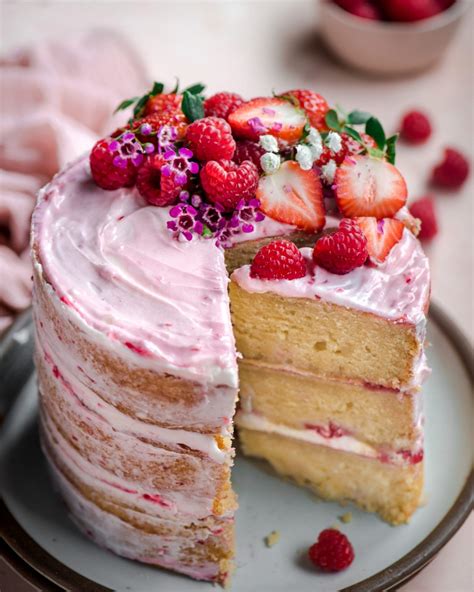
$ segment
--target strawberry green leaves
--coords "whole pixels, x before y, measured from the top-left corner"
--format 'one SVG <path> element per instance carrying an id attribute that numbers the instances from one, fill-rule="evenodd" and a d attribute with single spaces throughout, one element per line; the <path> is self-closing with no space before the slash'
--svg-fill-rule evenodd
<path id="1" fill-rule="evenodd" d="M 189 121 L 192 122 L 205 116 L 204 107 L 204 96 L 201 94 L 205 87 L 201 84 L 197 84 L 187 88 L 183 93 L 182 103 L 181 107 L 184 114 Z"/>
<path id="2" fill-rule="evenodd" d="M 367 154 L 375 158 L 386 159 L 390 164 L 395 164 L 396 150 L 397 134 L 387 138 L 382 125 L 379 120 L 366 111 L 354 110 L 346 114 L 339 108 L 338 110 L 334 109 L 329 110 L 325 119 L 328 128 L 339 133 L 345 133 L 360 144 Z M 358 130 L 352 126 L 364 125 L 364 131 L 366 135 L 371 137 L 375 141 L 376 147 L 370 146 Z"/>

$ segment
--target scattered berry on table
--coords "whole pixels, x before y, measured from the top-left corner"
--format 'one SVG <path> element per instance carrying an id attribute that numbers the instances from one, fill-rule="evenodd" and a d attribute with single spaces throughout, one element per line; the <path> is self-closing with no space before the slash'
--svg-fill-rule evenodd
<path id="1" fill-rule="evenodd" d="M 446 148 L 444 152 L 444 158 L 433 170 L 432 177 L 433 183 L 439 186 L 447 188 L 456 189 L 461 187 L 469 176 L 470 165 L 465 156 L 460 152 L 453 148 Z"/>
<path id="2" fill-rule="evenodd" d="M 354 561 L 354 553 L 353 548 L 346 535 L 336 529 L 324 529 L 319 535 L 317 542 L 312 545 L 309 549 L 309 557 L 313 564 L 321 570 L 329 572 L 337 572 L 346 569 Z"/>
<path id="3" fill-rule="evenodd" d="M 422 113 L 423 112 L 413 110 L 405 114 L 402 119 L 400 131 L 402 138 L 411 143 L 423 143 L 432 135 L 432 127 L 429 119 L 426 114 Z"/>
<path id="4" fill-rule="evenodd" d="M 431 196 L 425 196 L 413 202 L 409 207 L 409 211 L 413 216 L 421 221 L 421 228 L 417 238 L 424 240 L 430 240 L 436 236 L 438 232 L 438 225 L 434 201 Z"/>

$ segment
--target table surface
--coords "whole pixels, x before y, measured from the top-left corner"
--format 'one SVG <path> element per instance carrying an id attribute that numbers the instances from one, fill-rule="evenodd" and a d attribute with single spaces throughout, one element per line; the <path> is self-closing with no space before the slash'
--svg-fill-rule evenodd
<path id="1" fill-rule="evenodd" d="M 271 89 L 282 91 L 292 88 L 307 87 L 322 93 L 331 102 L 337 102 L 348 108 L 362 108 L 376 114 L 390 131 L 396 131 L 401 114 L 411 107 L 422 108 L 432 116 L 434 135 L 423 148 L 400 145 L 397 164 L 406 176 L 411 199 L 430 193 L 435 195 L 440 227 L 440 234 L 426 249 L 431 261 L 433 282 L 433 296 L 473 340 L 472 280 L 473 235 L 473 176 L 457 194 L 431 190 L 427 183 L 432 166 L 439 160 L 443 146 L 450 145 L 458 147 L 472 156 L 473 118 L 473 10 L 467 17 L 453 45 L 441 63 L 421 74 L 407 78 L 377 79 L 354 72 L 335 62 L 322 46 L 317 33 L 317 2 L 304 0 L 256 1 L 218 0 L 213 1 L 95 2 L 79 1 L 43 2 L 23 1 L 2 3 L 1 52 L 45 37 L 64 35 L 106 25 L 125 34 L 142 56 L 151 74 L 157 79 L 173 84 L 176 74 L 184 84 L 205 81 L 210 92 L 221 90 L 235 90 L 248 97 L 268 94 Z M 429 566 L 402 589 L 406 592 L 466 592 L 473 589 L 472 558 L 472 540 L 474 521 L 472 517 Z M 0 576 L 5 574 L 5 567 L 0 564 Z"/>

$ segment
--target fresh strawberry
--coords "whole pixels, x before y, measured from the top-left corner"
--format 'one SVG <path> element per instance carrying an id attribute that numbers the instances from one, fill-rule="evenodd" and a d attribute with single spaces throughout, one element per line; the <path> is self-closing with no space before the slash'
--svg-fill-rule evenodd
<path id="1" fill-rule="evenodd" d="M 354 219 L 361 228 L 367 240 L 367 248 L 369 256 L 372 262 L 377 263 L 382 263 L 387 257 L 393 247 L 401 240 L 405 226 L 402 221 L 391 218 L 386 218 L 378 219 L 374 217 L 359 217 Z"/>
<path id="2" fill-rule="evenodd" d="M 337 231 L 323 236 L 316 242 L 313 252 L 313 259 L 316 264 L 334 274 L 343 275 L 350 272 L 364 264 L 368 256 L 367 245 L 367 241 L 360 227 L 354 220 L 348 219 L 343 219 L 340 223 Z"/>
<path id="3" fill-rule="evenodd" d="M 325 223 L 325 215 L 323 194 L 321 182 L 314 170 L 304 170 L 294 161 L 285 161 L 275 173 L 261 177 L 258 186 L 257 197 L 260 201 L 262 211 L 271 218 L 284 223 L 291 224 L 308 231 L 317 231 L 323 228 Z"/>
<path id="4" fill-rule="evenodd" d="M 433 198 L 430 196 L 425 196 L 415 201 L 409 206 L 409 210 L 412 215 L 413 216 L 421 221 L 421 227 L 418 236 L 421 240 L 430 240 L 435 237 L 438 232 L 438 226 L 436 212 Z"/>
<path id="5" fill-rule="evenodd" d="M 306 276 L 307 266 L 305 260 L 295 244 L 287 240 L 276 240 L 262 247 L 258 252 L 254 258 L 250 268 L 250 277 L 268 280 L 279 280 L 283 279 L 292 280 Z"/>
<path id="6" fill-rule="evenodd" d="M 156 114 L 154 113 L 160 114 L 166 112 L 172 112 L 181 111 L 182 95 L 174 93 L 165 94 L 164 92 L 151 97 L 147 102 L 145 108 L 145 115 Z"/>
<path id="7" fill-rule="evenodd" d="M 206 161 L 226 159 L 227 160 L 232 159 L 235 151 L 236 145 L 235 141 L 232 135 L 232 131 L 229 125 L 224 119 L 216 117 L 206 117 L 193 122 L 187 129 L 186 136 L 189 146 L 199 160 Z"/>
<path id="8" fill-rule="evenodd" d="M 244 99 L 239 95 L 235 93 L 225 92 L 221 92 L 210 97 L 204 101 L 204 110 L 207 117 L 211 116 L 215 117 L 219 117 L 227 120 L 229 115 L 244 103 Z"/>
<path id="9" fill-rule="evenodd" d="M 407 201 L 407 187 L 404 179 L 398 170 L 391 164 L 385 161 L 376 159 L 366 156 L 357 155 L 347 159 L 338 169 L 335 176 L 335 194 L 337 203 L 341 212 L 345 217 L 372 216 L 377 218 L 392 217 Z"/>
<path id="10" fill-rule="evenodd" d="M 432 176 L 433 183 L 439 186 L 452 189 L 457 189 L 461 187 L 469 176 L 469 162 L 463 154 L 454 148 L 446 148 L 444 152 L 444 159 L 433 169 Z"/>
<path id="11" fill-rule="evenodd" d="M 241 199 L 248 200 L 255 196 L 259 180 L 259 175 L 257 167 L 251 161 L 245 161 L 239 165 L 232 161 L 228 160 L 208 161 L 201 170 L 200 177 L 202 186 L 210 201 L 219 204 L 229 211 L 233 210 Z"/>
<path id="12" fill-rule="evenodd" d="M 321 131 L 327 131 L 327 127 L 325 121 L 325 116 L 329 110 L 329 106 L 325 98 L 314 91 L 297 89 L 285 92 L 282 96 L 290 96 L 297 102 L 299 107 L 304 110 L 307 114 L 311 125 Z"/>
<path id="13" fill-rule="evenodd" d="M 262 172 L 261 164 L 260 159 L 265 154 L 265 150 L 258 144 L 249 140 L 241 140 L 236 142 L 236 150 L 233 159 L 237 164 L 241 164 L 244 160 L 249 160 L 255 164 L 260 172 Z"/>
<path id="14" fill-rule="evenodd" d="M 346 535 L 336 529 L 324 529 L 319 535 L 317 542 L 312 545 L 309 550 L 309 557 L 313 564 L 321 570 L 328 572 L 338 572 L 347 568 L 354 561 L 354 551 L 352 546 Z"/>
<path id="15" fill-rule="evenodd" d="M 365 148 L 356 140 L 347 134 L 342 132 L 341 137 L 343 141 L 343 144 L 346 148 L 347 154 L 354 155 L 361 153 Z M 374 139 L 369 135 L 362 132 L 360 134 L 364 143 L 366 147 L 371 148 L 377 148 L 377 145 Z"/>
<path id="16" fill-rule="evenodd" d="M 256 98 L 243 104 L 229 115 L 228 120 L 235 135 L 240 138 L 253 140 L 257 140 L 262 134 L 270 134 L 289 143 L 295 143 L 301 138 L 306 121 L 306 114 L 289 101 L 281 98 Z"/>
<path id="17" fill-rule="evenodd" d="M 135 128 L 148 123 L 151 127 L 153 132 L 155 133 L 163 126 L 170 126 L 175 128 L 177 136 L 175 140 L 180 140 L 184 139 L 188 125 L 187 119 L 182 111 L 170 111 L 172 110 L 159 113 L 155 113 L 133 121 L 132 127 Z M 152 138 L 141 136 L 140 141 L 153 141 Z"/>

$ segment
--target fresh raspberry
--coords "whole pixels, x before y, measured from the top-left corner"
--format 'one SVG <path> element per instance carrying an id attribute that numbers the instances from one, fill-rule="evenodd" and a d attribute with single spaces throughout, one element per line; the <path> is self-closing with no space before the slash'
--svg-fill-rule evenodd
<path id="1" fill-rule="evenodd" d="M 227 210 L 233 210 L 241 199 L 247 200 L 253 197 L 256 192 L 259 180 L 259 174 L 256 166 L 251 161 L 245 161 L 239 165 L 230 160 L 208 161 L 201 170 L 200 176 L 202 187 L 211 201 L 219 204 Z"/>
<path id="2" fill-rule="evenodd" d="M 181 111 L 182 95 L 174 93 L 167 94 L 163 93 L 162 94 L 158 94 L 150 98 L 147 102 L 145 108 L 145 115 L 149 115 L 155 113 L 160 114 L 166 112 L 172 112 Z"/>
<path id="3" fill-rule="evenodd" d="M 241 140 L 236 142 L 236 150 L 233 159 L 237 164 L 241 164 L 243 161 L 248 160 L 254 163 L 258 170 L 262 172 L 260 160 L 262 155 L 265 154 L 265 150 L 258 144 L 249 140 Z"/>
<path id="4" fill-rule="evenodd" d="M 347 144 L 343 137 L 342 139 L 342 145 L 340 150 L 336 153 L 331 151 L 328 146 L 324 145 L 323 150 L 319 158 L 315 163 L 318 166 L 322 166 L 327 164 L 332 158 L 338 166 L 342 164 L 346 157 L 348 152 Z"/>
<path id="5" fill-rule="evenodd" d="M 262 247 L 255 256 L 250 267 L 250 277 L 266 280 L 282 280 L 280 279 L 292 280 L 306 276 L 307 266 L 304 257 L 294 243 L 286 240 L 276 240 Z"/>
<path id="6" fill-rule="evenodd" d="M 309 549 L 309 557 L 313 564 L 321 570 L 329 572 L 337 572 L 345 569 L 354 561 L 354 553 L 353 548 L 346 535 L 336 529 L 329 528 L 324 530 L 319 534 L 317 542 L 312 545 Z"/>
<path id="7" fill-rule="evenodd" d="M 435 237 L 438 232 L 438 228 L 436 212 L 433 198 L 430 196 L 425 196 L 412 203 L 409 207 L 410 213 L 421 221 L 421 228 L 417 238 L 429 240 Z"/>
<path id="8" fill-rule="evenodd" d="M 432 130 L 430 121 L 424 113 L 414 110 L 405 114 L 401 122 L 401 136 L 407 141 L 411 143 L 423 143 L 431 136 Z"/>
<path id="9" fill-rule="evenodd" d="M 173 204 L 182 190 L 182 187 L 175 183 L 172 176 L 166 176 L 161 173 L 161 168 L 166 162 L 161 155 L 155 155 L 148 158 L 140 168 L 137 175 L 136 186 L 139 193 L 143 197 L 151 204 L 157 206 L 165 206 Z"/>
<path id="10" fill-rule="evenodd" d="M 114 164 L 114 158 L 118 156 L 118 152 L 110 151 L 109 146 L 110 140 L 106 139 L 101 139 L 94 146 L 90 154 L 90 164 L 92 176 L 96 184 L 103 189 L 108 190 L 113 190 L 125 187 L 130 187 L 134 184 L 137 173 L 137 169 L 131 160 L 127 160 L 125 166 L 118 166 Z"/>
<path id="11" fill-rule="evenodd" d="M 363 265 L 368 258 L 367 241 L 360 227 L 354 220 L 348 219 L 343 219 L 340 223 L 337 231 L 331 234 L 323 236 L 316 242 L 313 253 L 313 259 L 316 264 L 332 273 L 343 275 Z"/>
<path id="12" fill-rule="evenodd" d="M 434 16 L 443 10 L 442 6 L 435 0 L 384 0 L 383 5 L 385 13 L 390 20 L 402 22 L 412 22 L 422 20 Z"/>
<path id="13" fill-rule="evenodd" d="M 242 105 L 244 100 L 241 96 L 235 93 L 221 92 L 210 97 L 204 101 L 204 109 L 206 117 L 219 117 L 227 120 L 229 114 Z"/>
<path id="14" fill-rule="evenodd" d="M 197 159 L 202 161 L 221 160 L 231 160 L 234 154 L 236 145 L 231 128 L 225 120 L 217 117 L 206 117 L 196 121 L 189 126 L 186 133 L 186 138 Z"/>
<path id="15" fill-rule="evenodd" d="M 329 109 L 329 105 L 323 96 L 311 90 L 306 90 L 296 89 L 283 93 L 283 96 L 289 96 L 294 98 L 298 103 L 299 107 L 306 112 L 312 126 L 321 131 L 326 131 L 327 127 L 325 121 L 325 117 Z"/>
<path id="16" fill-rule="evenodd" d="M 468 177 L 470 168 L 469 163 L 465 157 L 458 150 L 451 148 L 446 148 L 444 154 L 444 159 L 433 169 L 432 178 L 434 183 L 442 187 L 457 189 L 461 187 Z"/>

